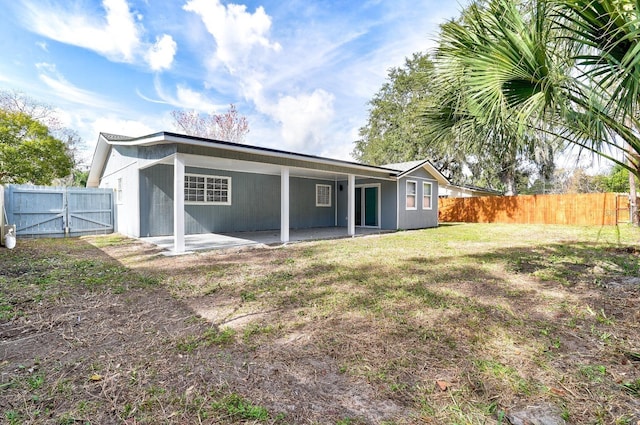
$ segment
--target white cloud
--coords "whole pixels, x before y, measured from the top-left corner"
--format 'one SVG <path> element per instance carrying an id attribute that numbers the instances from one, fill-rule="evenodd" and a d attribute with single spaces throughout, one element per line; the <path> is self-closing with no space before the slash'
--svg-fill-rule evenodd
<path id="1" fill-rule="evenodd" d="M 153 129 L 146 124 L 136 120 L 130 120 L 113 117 L 102 117 L 95 120 L 91 123 L 92 129 L 94 134 L 97 135 L 101 132 L 106 132 L 134 137 L 144 136 L 161 130 L 158 129 Z"/>
<path id="2" fill-rule="evenodd" d="M 281 132 L 283 140 L 287 147 L 299 149 L 303 148 L 307 151 L 312 151 L 320 145 L 327 136 L 330 125 L 334 115 L 333 104 L 334 96 L 326 91 L 319 89 L 310 94 L 303 94 L 296 96 L 282 96 L 275 105 L 264 105 L 265 112 L 282 124 Z"/>
<path id="3" fill-rule="evenodd" d="M 195 110 L 199 112 L 210 113 L 229 106 L 225 104 L 217 104 L 212 102 L 201 93 L 186 86 L 181 84 L 176 85 L 175 93 L 168 93 L 162 85 L 160 80 L 157 76 L 154 80 L 154 86 L 158 99 L 149 98 L 138 91 L 137 94 L 143 99 L 149 102 L 171 105 L 179 109 L 191 110 Z"/>
<path id="4" fill-rule="evenodd" d="M 135 52 L 139 47 L 142 28 L 136 23 L 130 11 L 126 0 L 103 0 L 103 5 L 106 15 L 104 19 L 80 12 L 77 7 L 55 8 L 41 2 L 34 2 L 30 1 L 25 3 L 26 23 L 32 31 L 57 41 L 93 50 L 113 60 L 125 62 L 133 62 Z"/>
<path id="5" fill-rule="evenodd" d="M 214 38 L 217 45 L 216 56 L 232 73 L 239 67 L 245 66 L 251 52 L 257 47 L 277 51 L 281 50 L 281 45 L 276 42 L 269 42 L 268 35 L 271 25 L 271 18 L 266 13 L 262 6 L 258 7 L 253 14 L 247 12 L 245 5 L 231 4 L 225 6 L 218 0 L 190 0 L 184 5 L 183 10 L 195 13 L 200 16 L 208 31 Z"/>
<path id="6" fill-rule="evenodd" d="M 87 10 L 85 4 L 77 1 L 68 2 L 65 6 L 39 2 L 32 0 L 25 0 L 24 9 L 24 23 L 31 31 L 56 41 L 92 50 L 114 62 L 135 63 L 145 61 L 153 71 L 162 71 L 171 67 L 178 45 L 170 35 L 164 34 L 155 38 L 155 43 L 148 42 L 143 39 L 145 31 L 142 21 L 142 14 L 130 10 L 127 0 L 102 0 L 103 15 Z M 46 42 L 38 42 L 39 46 L 46 51 L 47 47 Z"/>
<path id="7" fill-rule="evenodd" d="M 161 36 L 156 37 L 156 43 L 151 46 L 148 51 L 146 57 L 148 63 L 151 69 L 155 71 L 159 71 L 164 69 L 168 69 L 171 67 L 177 48 L 177 44 L 170 35 L 164 34 Z"/>
<path id="8" fill-rule="evenodd" d="M 52 89 L 59 98 L 64 101 L 89 106 L 92 108 L 115 109 L 120 109 L 120 106 L 106 100 L 94 92 L 82 89 L 75 86 L 66 80 L 64 76 L 57 71 L 55 64 L 45 63 L 39 63 L 35 65 L 39 73 L 39 79 L 51 89 Z"/>
<path id="9" fill-rule="evenodd" d="M 178 85 L 176 89 L 176 98 L 173 104 L 183 109 L 187 109 L 210 113 L 210 112 L 219 110 L 220 106 L 213 103 L 206 99 L 202 94 L 182 85 Z"/>

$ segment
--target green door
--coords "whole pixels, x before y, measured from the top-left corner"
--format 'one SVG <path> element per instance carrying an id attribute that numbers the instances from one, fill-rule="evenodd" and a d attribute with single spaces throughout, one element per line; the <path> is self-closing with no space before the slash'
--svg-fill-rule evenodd
<path id="1" fill-rule="evenodd" d="M 378 226 L 378 187 L 364 187 L 364 222 L 365 226 L 370 226 L 374 227 Z"/>
<path id="2" fill-rule="evenodd" d="M 357 226 L 361 226 L 362 224 L 362 189 L 356 186 L 355 191 L 355 225 Z"/>

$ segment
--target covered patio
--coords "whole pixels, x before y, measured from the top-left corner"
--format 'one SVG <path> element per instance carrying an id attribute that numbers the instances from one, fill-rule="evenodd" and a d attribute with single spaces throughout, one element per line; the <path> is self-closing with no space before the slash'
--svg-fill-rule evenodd
<path id="1" fill-rule="evenodd" d="M 180 253 L 174 252 L 174 235 L 141 238 L 141 240 L 155 245 L 165 250 L 165 255 L 175 255 L 183 253 L 190 253 L 201 250 L 220 250 L 247 247 L 259 247 L 283 245 L 280 230 L 247 232 L 193 234 L 184 236 L 185 251 Z M 344 227 L 328 227 L 324 228 L 290 229 L 288 243 L 295 243 L 305 241 L 358 237 L 393 232 L 388 230 L 358 227 L 353 236 L 347 235 Z"/>
<path id="2" fill-rule="evenodd" d="M 132 137 L 101 133 L 96 147 L 87 186 L 113 188 L 116 195 L 115 222 L 117 231 L 126 235 L 146 240 L 177 253 L 202 249 L 217 249 L 260 244 L 267 245 L 305 240 L 357 236 L 391 230 L 437 227 L 437 204 L 432 201 L 437 195 L 438 182 L 446 183 L 446 179 L 426 160 L 377 166 L 263 147 L 246 145 L 167 132 L 160 132 L 139 137 Z"/>

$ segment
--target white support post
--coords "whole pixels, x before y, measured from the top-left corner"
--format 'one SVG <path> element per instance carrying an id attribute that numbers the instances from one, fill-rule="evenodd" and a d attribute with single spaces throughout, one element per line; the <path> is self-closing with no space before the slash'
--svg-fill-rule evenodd
<path id="1" fill-rule="evenodd" d="M 347 220 L 348 230 L 348 236 L 355 236 L 355 175 L 349 173 L 348 178 L 348 183 L 347 187 L 348 191 L 348 216 Z"/>
<path id="2" fill-rule="evenodd" d="M 286 244 L 289 240 L 289 204 L 290 200 L 289 195 L 289 167 L 282 167 L 281 170 L 281 242 Z"/>
<path id="3" fill-rule="evenodd" d="M 184 192 L 184 181 L 185 167 L 184 160 L 180 154 L 175 154 L 174 159 L 174 198 L 173 202 L 174 212 L 174 253 L 183 253 L 185 250 L 185 215 Z"/>

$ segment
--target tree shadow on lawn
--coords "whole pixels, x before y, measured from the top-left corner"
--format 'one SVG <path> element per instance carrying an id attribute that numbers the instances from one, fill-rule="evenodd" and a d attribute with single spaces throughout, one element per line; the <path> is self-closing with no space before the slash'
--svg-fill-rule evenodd
<path id="1" fill-rule="evenodd" d="M 623 353 L 640 351 L 636 317 L 638 286 L 610 292 L 605 281 L 633 275 L 638 267 L 638 258 L 625 256 L 624 252 L 587 244 L 563 243 L 533 248 L 513 248 L 459 257 L 411 258 L 394 266 L 375 259 L 362 259 L 361 264 L 325 263 L 318 259 L 305 263 L 295 249 L 288 253 L 289 260 L 276 265 L 265 274 L 242 282 L 235 295 L 249 310 L 271 312 L 248 324 L 268 332 L 244 334 L 259 361 L 257 369 L 285 359 L 306 359 L 308 365 L 321 358 L 325 368 L 342 370 L 350 379 L 365 379 L 380 399 L 392 400 L 401 406 L 431 413 L 441 419 L 455 401 L 434 390 L 433 382 L 440 379 L 451 381 L 452 394 L 458 394 L 470 415 L 486 416 L 519 403 L 547 400 L 562 407 L 575 423 L 600 416 L 616 421 L 634 409 L 634 396 L 624 392 L 619 382 L 638 379 L 638 364 L 627 361 Z M 235 296 L 230 287 L 206 301 L 215 304 L 217 296 Z M 591 376 L 592 368 L 607 371 L 603 376 Z M 244 300 L 241 294 L 253 294 Z"/>
<path id="2" fill-rule="evenodd" d="M 143 255 L 152 263 L 160 258 L 155 251 L 132 240 L 89 239 L 58 239 L 20 240 L 15 250 L 3 250 L 0 256 L 0 405 L 0 420 L 9 423 L 70 423 L 75 422 L 109 424 L 136 423 L 232 423 L 264 417 L 275 424 L 278 412 L 268 411 L 250 398 L 254 384 L 247 382 L 249 356 L 238 346 L 228 344 L 218 328 L 197 317 L 189 306 L 172 296 L 163 282 L 164 274 L 162 268 L 130 267 Z M 86 241 L 98 241 L 99 249 Z"/>
<path id="3" fill-rule="evenodd" d="M 194 387 L 191 393 L 211 402 L 213 392 L 234 391 L 268 407 L 271 412 L 284 412 L 291 423 L 313 420 L 329 424 L 348 417 L 367 423 L 378 423 L 385 419 L 403 423 L 424 420 L 479 423 L 517 404 L 546 400 L 565 409 L 572 422 L 579 423 L 599 417 L 610 423 L 634 411 L 638 399 L 622 390 L 621 383 L 640 378 L 636 361 L 625 361 L 624 352 L 640 352 L 637 321 L 638 288 L 607 289 L 607 281 L 631 275 L 638 267 L 638 254 L 586 244 L 564 243 L 528 248 L 499 249 L 456 257 L 419 257 L 389 261 L 383 252 L 352 246 L 342 241 L 238 252 L 207 253 L 171 258 L 135 254 L 115 245 L 102 250 L 140 274 L 161 280 L 172 295 L 141 291 L 133 303 L 143 302 L 140 297 L 159 297 L 146 302 L 158 311 L 144 316 L 141 330 L 160 333 L 150 341 L 144 332 L 138 336 L 158 360 L 142 366 L 141 359 L 128 365 L 127 373 L 144 370 L 143 397 L 133 404 L 141 418 L 148 412 L 160 414 L 161 403 L 144 411 L 149 389 L 155 384 L 166 392 L 155 397 L 171 406 L 169 399 Z M 233 310 L 209 324 L 192 316 L 223 304 Z M 222 328 L 239 315 L 247 315 L 228 342 L 216 342 Z M 197 408 L 184 400 L 191 407 L 174 420 L 196 419 Z M 436 389 L 435 380 L 447 381 L 447 392 Z M 124 400 L 120 400 L 120 414 L 124 415 Z M 339 253 L 328 262 L 324 256 Z M 107 369 L 115 373 L 113 361 Z M 123 325 L 109 322 L 116 329 Z"/>

